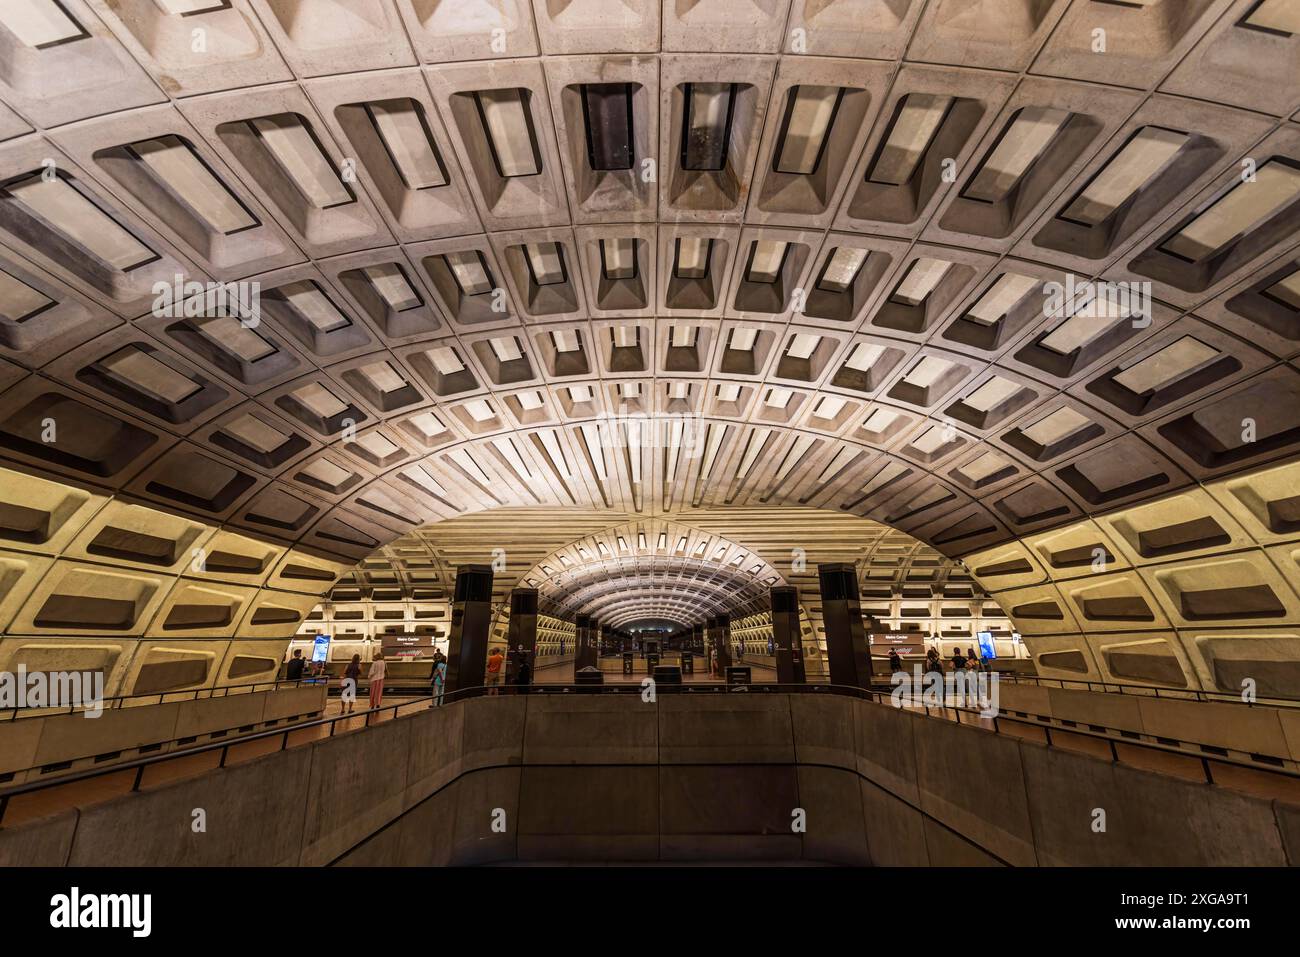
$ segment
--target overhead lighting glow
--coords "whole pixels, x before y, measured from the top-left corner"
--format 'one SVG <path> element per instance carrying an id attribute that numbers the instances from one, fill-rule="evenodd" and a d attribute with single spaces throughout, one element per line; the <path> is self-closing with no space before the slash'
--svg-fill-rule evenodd
<path id="1" fill-rule="evenodd" d="M 304 120 L 296 114 L 287 113 L 248 120 L 248 124 L 283 170 L 307 200 L 318 208 L 325 209 L 352 202 L 354 197 L 339 177 L 335 169 Z"/>
<path id="2" fill-rule="evenodd" d="M 7 272 L 0 270 L 0 316 L 12 322 L 23 322 L 52 305 L 53 301 L 43 294 Z"/>
<path id="3" fill-rule="evenodd" d="M 681 237 L 676 240 L 676 247 L 674 267 L 674 274 L 680 279 L 704 279 L 708 276 L 713 240 L 695 237 Z"/>
<path id="4" fill-rule="evenodd" d="M 181 199 L 202 219 L 216 231 L 227 235 L 255 226 L 257 222 L 244 206 L 201 160 L 190 145 L 178 136 L 168 135 L 159 138 L 132 143 L 126 148 L 139 158 L 162 183 Z"/>
<path id="5" fill-rule="evenodd" d="M 567 281 L 562 250 L 560 244 L 555 242 L 524 244 L 523 248 L 531 279 L 534 285 L 541 286 L 561 284 Z"/>
<path id="6" fill-rule="evenodd" d="M 1254 180 L 1238 182 L 1232 189 L 1218 198 L 1179 231 L 1164 242 L 1161 248 L 1174 255 L 1192 262 L 1200 262 L 1239 238 L 1249 233 L 1300 197 L 1300 169 L 1273 158 L 1257 168 Z"/>
<path id="7" fill-rule="evenodd" d="M 1091 226 L 1101 223 L 1158 175 L 1168 165 L 1188 139 L 1188 134 L 1148 125 L 1140 129 L 1100 171 L 1093 177 L 1068 206 L 1059 214 L 1062 219 Z"/>
<path id="8" fill-rule="evenodd" d="M 1015 273 L 1004 273 L 997 280 L 966 313 L 966 317 L 984 325 L 991 325 L 1001 319 L 1009 310 L 1023 299 L 1041 280 Z"/>
<path id="9" fill-rule="evenodd" d="M 519 88 L 478 91 L 474 96 L 497 171 L 502 178 L 536 175 L 541 172 L 541 162 L 535 139 L 534 129 L 527 101 L 528 92 Z"/>
<path id="10" fill-rule="evenodd" d="M 57 175 L 46 179 L 42 173 L 36 173 L 0 189 L 0 196 L 7 195 L 48 226 L 101 261 L 120 271 L 126 271 L 157 259 L 155 253 L 111 218 L 62 176 Z"/>
<path id="11" fill-rule="evenodd" d="M 616 239 L 601 239 L 600 246 L 603 276 L 609 280 L 625 280 L 635 278 L 637 274 L 636 247 L 636 240 L 632 238 L 618 238 Z"/>
<path id="12" fill-rule="evenodd" d="M 1069 111 L 1042 107 L 1026 107 L 1018 110 L 1010 124 L 962 194 L 967 198 L 989 203 L 1001 202 L 1026 173 L 1032 164 L 1043 155 L 1059 132 L 1072 115 Z"/>
<path id="13" fill-rule="evenodd" d="M 1065 406 L 1022 429 L 1022 434 L 1031 441 L 1043 448 L 1053 445 L 1090 424 L 1091 420 L 1071 407 Z"/>
<path id="14" fill-rule="evenodd" d="M 852 285 L 868 257 L 868 250 L 850 247 L 837 247 L 826 263 L 816 283 L 817 288 L 836 293 L 842 293 Z"/>
<path id="15" fill-rule="evenodd" d="M 904 98 L 869 176 L 870 181 L 885 185 L 902 185 L 910 180 L 953 102 L 953 96 L 913 93 Z"/>
<path id="16" fill-rule="evenodd" d="M 953 264 L 951 262 L 925 257 L 920 257 L 914 261 L 903 279 L 898 285 L 890 298 L 895 301 L 912 306 L 919 305 L 930 295 L 947 273 Z"/>
<path id="17" fill-rule="evenodd" d="M 419 190 L 444 186 L 449 182 L 436 151 L 421 107 L 413 99 L 403 98 L 366 103 L 365 108 L 403 183 L 409 190 Z"/>
<path id="18" fill-rule="evenodd" d="M 389 308 L 396 312 L 400 312 L 422 305 L 422 301 L 411 285 L 403 269 L 396 263 L 383 263 L 370 266 L 362 267 L 362 273 Z"/>
<path id="19" fill-rule="evenodd" d="M 0 8 L 0 20 L 24 45 L 37 49 L 41 49 L 88 35 L 72 17 L 58 4 L 50 0 L 6 0 Z"/>
<path id="20" fill-rule="evenodd" d="M 746 282 L 773 284 L 780 275 L 790 244 L 782 241 L 757 241 L 752 245 L 749 266 L 746 272 Z"/>
<path id="21" fill-rule="evenodd" d="M 442 257 L 463 294 L 468 296 L 488 294 L 494 287 L 493 280 L 483 256 L 477 249 L 468 251 L 445 253 Z"/>
<path id="22" fill-rule="evenodd" d="M 815 172 L 821 162 L 827 142 L 827 136 L 845 92 L 841 87 L 807 85 L 798 85 L 789 90 L 781 139 L 776 152 L 774 167 L 778 172 L 802 175 L 809 175 Z"/>
<path id="23" fill-rule="evenodd" d="M 351 325 L 351 321 L 339 310 L 313 280 L 302 280 L 283 285 L 269 291 L 273 297 L 285 302 L 318 332 L 327 333 Z"/>

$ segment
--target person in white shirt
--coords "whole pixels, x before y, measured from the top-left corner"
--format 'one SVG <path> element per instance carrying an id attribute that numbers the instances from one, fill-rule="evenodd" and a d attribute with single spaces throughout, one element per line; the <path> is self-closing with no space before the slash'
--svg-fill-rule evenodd
<path id="1" fill-rule="evenodd" d="M 384 680 L 386 673 L 386 663 L 381 653 L 377 653 L 371 664 L 368 674 L 369 684 L 369 707 L 373 709 L 379 707 L 382 701 Z"/>

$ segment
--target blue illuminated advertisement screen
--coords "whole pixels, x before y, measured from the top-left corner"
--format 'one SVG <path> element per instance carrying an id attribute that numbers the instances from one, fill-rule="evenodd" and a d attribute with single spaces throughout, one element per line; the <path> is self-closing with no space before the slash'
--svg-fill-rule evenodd
<path id="1" fill-rule="evenodd" d="M 992 659 L 997 657 L 995 649 L 994 639 L 991 632 L 978 632 L 977 635 L 981 657 Z"/>
<path id="2" fill-rule="evenodd" d="M 311 662 L 316 663 L 323 663 L 327 661 L 327 656 L 328 648 L 331 638 L 327 635 L 322 635 L 318 634 L 314 640 Z"/>

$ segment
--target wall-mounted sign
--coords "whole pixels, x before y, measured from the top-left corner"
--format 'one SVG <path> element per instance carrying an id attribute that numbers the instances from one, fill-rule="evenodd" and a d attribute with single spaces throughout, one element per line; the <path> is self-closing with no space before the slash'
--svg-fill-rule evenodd
<path id="1" fill-rule="evenodd" d="M 434 645 L 434 635 L 394 634 L 387 634 L 382 636 L 382 648 L 385 658 L 402 657 L 413 658 L 432 657 Z"/>
<path id="2" fill-rule="evenodd" d="M 868 634 L 869 648 L 870 652 L 875 655 L 886 656 L 892 651 L 896 651 L 900 655 L 918 655 L 924 653 L 924 634 L 914 632 L 873 632 Z"/>

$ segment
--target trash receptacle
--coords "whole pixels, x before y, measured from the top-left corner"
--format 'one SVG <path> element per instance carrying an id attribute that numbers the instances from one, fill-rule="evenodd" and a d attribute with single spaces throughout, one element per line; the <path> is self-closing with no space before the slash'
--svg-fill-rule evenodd
<path id="1" fill-rule="evenodd" d="M 748 666 L 728 666 L 726 670 L 726 685 L 749 685 L 751 682 L 751 668 Z"/>
<path id="2" fill-rule="evenodd" d="M 634 662 L 636 657 L 633 652 L 624 651 L 622 655 L 622 671 L 623 675 L 630 676 L 634 674 L 635 668 Z"/>
<path id="3" fill-rule="evenodd" d="M 647 673 L 653 674 L 660 661 L 660 655 L 656 652 L 649 652 L 645 654 L 646 668 Z"/>
<path id="4" fill-rule="evenodd" d="M 693 654 L 691 652 L 683 651 L 680 657 L 682 674 L 694 674 Z"/>

